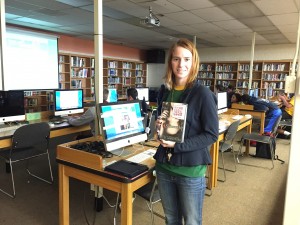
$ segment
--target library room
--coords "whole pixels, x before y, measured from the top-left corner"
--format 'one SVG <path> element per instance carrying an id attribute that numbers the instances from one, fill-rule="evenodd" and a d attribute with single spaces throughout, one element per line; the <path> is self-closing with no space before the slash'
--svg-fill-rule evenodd
<path id="1" fill-rule="evenodd" d="M 0 5 L 0 201 L 0 224 L 7 225 L 15 224 L 66 225 L 72 224 L 131 225 L 149 224 L 224 225 L 289 225 L 300 224 L 300 184 L 297 179 L 300 166 L 296 159 L 300 157 L 298 149 L 300 128 L 292 125 L 300 123 L 300 98 L 299 46 L 300 30 L 300 0 L 200 0 L 179 1 L 175 0 L 146 1 L 138 0 L 52 0 L 1 0 Z"/>

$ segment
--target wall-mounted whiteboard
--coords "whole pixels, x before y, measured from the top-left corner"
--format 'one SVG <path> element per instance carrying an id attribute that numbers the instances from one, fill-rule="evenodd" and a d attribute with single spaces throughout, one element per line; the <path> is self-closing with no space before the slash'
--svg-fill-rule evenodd
<path id="1" fill-rule="evenodd" d="M 3 76 L 4 84 L 3 90 L 17 90 L 21 89 L 25 90 L 30 89 L 58 89 L 58 50 L 57 37 L 45 34 L 38 33 L 14 29 L 6 29 L 6 46 L 4 54 L 4 72 Z"/>

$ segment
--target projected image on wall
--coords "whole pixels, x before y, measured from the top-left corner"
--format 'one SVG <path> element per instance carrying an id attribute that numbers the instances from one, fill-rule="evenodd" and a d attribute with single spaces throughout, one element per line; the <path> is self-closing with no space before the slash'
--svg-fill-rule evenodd
<path id="1" fill-rule="evenodd" d="M 32 89 L 58 89 L 58 56 L 57 37 L 40 33 L 11 29 L 7 29 L 6 36 L 5 66 L 4 69 L 4 86 L 5 90 Z"/>

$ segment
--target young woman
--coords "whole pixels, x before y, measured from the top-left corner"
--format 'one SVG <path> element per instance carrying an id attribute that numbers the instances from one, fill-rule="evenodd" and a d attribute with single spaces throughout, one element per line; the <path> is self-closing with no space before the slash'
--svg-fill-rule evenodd
<path id="1" fill-rule="evenodd" d="M 168 57 L 168 64 L 165 76 L 165 85 L 161 88 L 158 98 L 158 116 L 161 114 L 162 102 L 174 102 L 187 103 L 188 105 L 184 138 L 184 143 L 168 141 L 160 139 L 160 145 L 154 157 L 156 160 L 156 170 L 159 190 L 166 219 L 165 221 L 167 225 L 173 224 L 180 225 L 184 223 L 186 225 L 198 225 L 202 224 L 202 209 L 206 186 L 205 175 L 207 165 L 211 164 L 211 160 L 209 150 L 210 145 L 217 141 L 218 135 L 218 127 L 217 102 L 215 95 L 208 88 L 197 84 L 196 80 L 199 66 L 199 57 L 196 49 L 192 42 L 186 39 L 179 39 L 170 49 Z M 158 117 L 156 123 L 158 130 L 163 120 Z"/>

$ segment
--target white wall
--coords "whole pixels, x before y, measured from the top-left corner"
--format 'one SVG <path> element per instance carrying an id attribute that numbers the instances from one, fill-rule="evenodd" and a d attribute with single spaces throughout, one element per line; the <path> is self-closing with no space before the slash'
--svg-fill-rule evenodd
<path id="1" fill-rule="evenodd" d="M 251 55 L 251 46 L 246 47 L 231 47 L 209 48 L 203 48 L 198 50 L 200 57 L 200 62 L 209 61 L 250 61 Z M 286 60 L 286 59 L 290 60 L 294 58 L 295 50 L 295 45 L 265 45 L 261 46 L 256 46 L 254 53 L 254 60 Z"/>
<path id="2" fill-rule="evenodd" d="M 163 82 L 163 76 L 165 75 L 166 65 L 167 64 L 160 64 L 148 63 L 147 66 L 147 86 L 150 87 L 160 87 Z"/>

